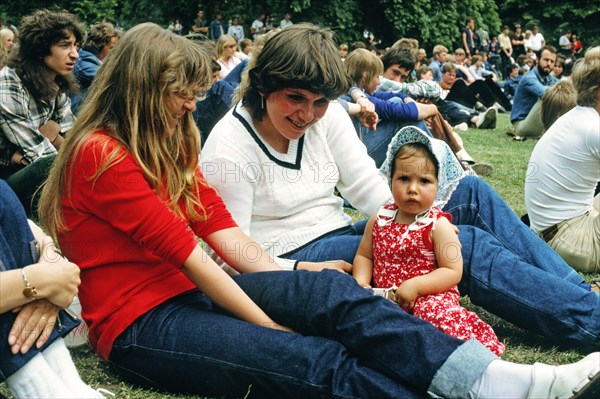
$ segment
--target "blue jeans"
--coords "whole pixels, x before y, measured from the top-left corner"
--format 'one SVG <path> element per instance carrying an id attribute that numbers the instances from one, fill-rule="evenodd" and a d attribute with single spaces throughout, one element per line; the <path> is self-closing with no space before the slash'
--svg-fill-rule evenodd
<path id="1" fill-rule="evenodd" d="M 37 242 L 34 238 L 26 218 L 24 210 L 19 200 L 5 181 L 0 180 L 0 272 L 20 268 L 37 262 L 38 257 Z M 9 333 L 18 314 L 9 311 L 0 315 L 0 383 L 18 370 L 32 358 L 47 347 L 60 336 L 64 337 L 80 323 L 69 319 L 62 311 L 59 317 L 63 327 L 56 326 L 44 346 L 37 348 L 33 345 L 26 354 L 19 354 L 13 355 L 7 342 Z"/>
<path id="2" fill-rule="evenodd" d="M 457 397 L 465 397 L 474 382 L 495 356 L 474 340 L 463 342 L 440 332 L 429 324 L 407 314 L 390 301 L 372 295 L 357 285 L 351 276 L 332 270 L 320 272 L 292 271 L 252 273 L 233 277 L 242 289 L 274 320 L 293 329 L 295 333 L 288 333 L 245 322 L 230 316 L 199 292 L 183 294 L 158 306 L 139 319 L 116 339 L 109 359 L 112 369 L 131 382 L 171 392 L 187 392 L 210 396 L 244 397 L 248 390 L 250 398 L 409 398 L 424 397 L 427 390 L 434 392 L 452 392 Z M 452 381 L 453 373 L 457 373 L 457 381 Z"/>
<path id="3" fill-rule="evenodd" d="M 600 296 L 579 286 L 585 280 L 530 229 L 522 223 L 518 217 L 487 183 L 478 177 L 468 176 L 464 177 L 443 210 L 452 214 L 453 222 L 460 230 L 459 237 L 461 242 L 464 267 L 463 278 L 459 286 L 461 294 L 470 296 L 472 302 L 499 316 L 521 327 L 550 338 L 569 343 L 590 344 L 597 343 L 600 332 Z"/>
<path id="4" fill-rule="evenodd" d="M 452 214 L 453 222 L 459 229 L 464 269 L 459 289 L 462 295 L 469 295 L 473 302 L 498 316 L 523 328 L 555 340 L 573 344 L 590 344 L 598 342 L 600 331 L 600 295 L 579 286 L 585 280 L 575 271 L 553 250 L 525 225 L 489 185 L 478 177 L 466 176 L 462 180 L 443 210 Z M 294 254 L 293 258 L 315 262 L 336 259 L 352 261 L 361 238 L 357 232 L 355 236 L 329 235 Z"/>

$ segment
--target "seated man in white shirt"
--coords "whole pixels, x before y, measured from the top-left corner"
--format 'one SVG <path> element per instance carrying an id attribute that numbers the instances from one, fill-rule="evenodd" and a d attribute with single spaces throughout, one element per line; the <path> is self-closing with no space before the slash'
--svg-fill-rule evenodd
<path id="1" fill-rule="evenodd" d="M 577 95 L 577 106 L 559 118 L 547 131 L 535 146 L 530 159 L 525 185 L 525 201 L 532 229 L 540 236 L 575 269 L 587 272 L 600 272 L 600 195 L 595 195 L 595 188 L 600 178 L 600 47 L 594 47 L 588 51 L 583 62 L 576 65 L 571 76 Z"/>

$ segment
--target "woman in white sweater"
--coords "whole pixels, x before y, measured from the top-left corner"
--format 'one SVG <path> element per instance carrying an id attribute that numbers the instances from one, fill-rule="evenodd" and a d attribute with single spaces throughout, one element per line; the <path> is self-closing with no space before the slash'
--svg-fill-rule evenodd
<path id="1" fill-rule="evenodd" d="M 389 189 L 356 134 L 346 112 L 338 103 L 329 103 L 330 99 L 305 89 L 287 88 L 271 94 L 264 102 L 267 108 L 282 112 L 277 121 L 265 118 L 254 120 L 248 107 L 238 104 L 215 127 L 219 133 L 208 139 L 202 154 L 202 168 L 208 181 L 217 187 L 237 223 L 273 256 L 314 261 L 325 259 L 344 259 L 351 262 L 361 238 L 364 225 L 362 221 L 352 225 L 350 217 L 342 210 L 343 199 L 333 193 L 335 188 L 360 211 L 372 215 L 389 195 Z M 295 262 L 279 258 L 280 266 L 292 268 Z M 270 133 L 276 125 L 283 131 L 280 135 Z M 296 111 L 297 105 L 308 110 Z"/>
<path id="2" fill-rule="evenodd" d="M 348 117 L 334 100 L 349 89 L 348 78 L 336 53 L 329 54 L 327 39 L 319 39 L 316 45 L 310 38 L 323 36 L 320 29 L 299 24 L 285 30 L 268 39 L 263 50 L 255 57 L 240 88 L 241 101 L 218 122 L 202 150 L 202 170 L 209 183 L 216 187 L 239 226 L 275 258 L 282 267 L 315 270 L 330 267 L 348 272 L 361 239 L 364 221 L 354 222 L 344 212 L 341 198 L 334 194 L 336 190 L 363 214 L 371 215 L 391 197 L 390 189 L 380 175 L 356 134 Z M 477 177 L 464 177 L 443 210 L 451 214 L 459 230 L 464 268 L 459 290 L 476 304 L 513 323 L 552 339 L 575 344 L 592 344 L 600 335 L 600 294 L 590 291 L 590 286 L 532 231 L 525 226 L 491 187 Z"/>

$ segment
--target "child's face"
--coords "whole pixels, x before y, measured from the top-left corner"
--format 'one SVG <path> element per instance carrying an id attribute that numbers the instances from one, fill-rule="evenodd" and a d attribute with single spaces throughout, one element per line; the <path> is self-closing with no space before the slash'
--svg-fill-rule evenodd
<path id="1" fill-rule="evenodd" d="M 518 74 L 519 69 L 517 68 L 513 68 L 512 70 L 511 68 L 510 76 L 512 77 L 516 77 Z"/>
<path id="2" fill-rule="evenodd" d="M 398 64 L 393 64 L 387 68 L 384 72 L 383 76 L 387 79 L 401 83 L 403 83 L 409 75 L 410 75 L 411 71 L 406 69 L 407 68 L 402 67 Z"/>
<path id="3" fill-rule="evenodd" d="M 561 76 L 564 70 L 562 64 L 556 63 L 553 68 L 554 75 L 557 76 Z"/>
<path id="4" fill-rule="evenodd" d="M 456 72 L 446 72 L 444 73 L 443 74 L 443 82 L 449 85 L 453 85 L 456 79 Z"/>
<path id="5" fill-rule="evenodd" d="M 428 71 L 421 75 L 421 79 L 424 80 L 433 81 L 434 79 L 433 72 L 428 70 Z"/>
<path id="6" fill-rule="evenodd" d="M 416 216 L 430 208 L 433 204 L 438 190 L 438 182 L 434 166 L 432 162 L 419 153 L 417 153 L 407 158 L 401 159 L 396 159 L 391 184 L 391 188 L 394 201 L 398 208 L 397 218 L 396 221 L 402 223 L 413 221 Z"/>
<path id="7" fill-rule="evenodd" d="M 476 67 L 478 68 L 482 66 L 483 64 L 483 60 L 478 60 L 475 64 Z"/>
<path id="8" fill-rule="evenodd" d="M 379 75 L 375 75 L 377 76 L 372 77 L 368 83 L 366 85 L 364 89 L 368 94 L 372 95 L 380 84 L 380 79 Z"/>

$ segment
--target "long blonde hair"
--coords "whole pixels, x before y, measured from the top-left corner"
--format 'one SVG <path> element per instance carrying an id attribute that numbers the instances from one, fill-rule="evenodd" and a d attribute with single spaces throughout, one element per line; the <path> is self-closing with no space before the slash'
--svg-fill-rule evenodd
<path id="1" fill-rule="evenodd" d="M 1 44 L 0 50 L 7 52 L 9 51 L 5 49 L 5 44 L 6 40 L 12 37 L 14 39 L 15 37 L 14 32 L 10 29 L 6 28 L 2 28 L 1 30 L 0 28 L 0 46 Z"/>
<path id="2" fill-rule="evenodd" d="M 173 94 L 187 97 L 208 86 L 211 78 L 211 62 L 209 54 L 199 46 L 184 38 L 171 33 L 154 24 L 146 23 L 132 28 L 117 44 L 105 60 L 93 82 L 76 122 L 64 141 L 42 192 L 39 213 L 40 219 L 49 232 L 53 234 L 66 229 L 61 208 L 61 202 L 65 193 L 70 197 L 71 193 L 72 165 L 77 158 L 83 144 L 95 131 L 103 130 L 120 144 L 107 155 L 101 166 L 88 177 L 94 181 L 109 168 L 124 159 L 127 151 L 134 157 L 148 183 L 174 212 L 182 217 L 186 216 L 192 220 L 199 220 L 206 217 L 196 191 L 199 183 L 196 173 L 200 148 L 199 132 L 190 113 L 183 115 L 173 135 L 167 135 L 170 117 L 164 101 Z M 177 205 L 181 199 L 185 205 L 185 212 Z"/>
<path id="3" fill-rule="evenodd" d="M 2 68 L 6 63 L 8 59 L 9 55 L 10 52 L 6 49 L 5 44 L 7 40 L 11 37 L 12 37 L 14 41 L 15 36 L 13 32 L 13 31 L 7 28 L 2 28 L 4 29 L 0 29 L 0 68 Z"/>
<path id="4" fill-rule="evenodd" d="M 237 42 L 233 36 L 226 34 L 222 34 L 217 41 L 215 48 L 215 56 L 217 60 L 221 60 L 221 58 L 225 55 L 225 51 L 229 46 L 236 45 L 237 47 Z M 223 60 L 226 61 L 228 60 Z"/>

